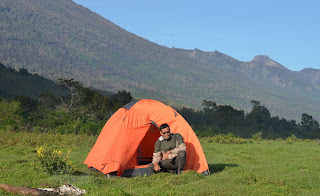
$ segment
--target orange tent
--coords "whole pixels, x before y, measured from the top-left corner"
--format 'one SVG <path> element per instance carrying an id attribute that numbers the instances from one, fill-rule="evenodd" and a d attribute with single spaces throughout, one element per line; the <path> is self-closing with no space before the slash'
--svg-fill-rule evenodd
<path id="1" fill-rule="evenodd" d="M 169 125 L 172 133 L 181 133 L 187 147 L 187 158 L 184 170 L 193 170 L 199 173 L 208 174 L 208 165 L 203 150 L 197 137 L 190 126 L 180 114 L 170 107 L 158 101 L 143 99 L 143 100 L 131 102 L 118 110 L 107 122 L 103 128 L 95 144 L 83 163 L 100 171 L 105 174 L 116 172 L 118 176 L 128 176 L 128 171 L 132 175 L 141 168 L 147 169 L 147 163 L 152 161 L 152 156 L 154 149 L 154 145 L 156 141 L 160 136 L 158 126 L 166 122 Z M 141 172 L 137 174 L 142 175 Z"/>

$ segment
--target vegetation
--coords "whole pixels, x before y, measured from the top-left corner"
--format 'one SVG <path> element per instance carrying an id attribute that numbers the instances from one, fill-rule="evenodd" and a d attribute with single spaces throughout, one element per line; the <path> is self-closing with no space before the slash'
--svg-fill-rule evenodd
<path id="1" fill-rule="evenodd" d="M 319 70 L 304 71 L 302 76 L 287 70 L 283 67 L 268 67 L 259 61 L 241 62 L 218 52 L 203 52 L 197 49 L 192 51 L 162 47 L 131 34 L 73 2 L 64 0 L 48 1 L 39 0 L 29 1 L 10 0 L 0 2 L 0 18 L 3 19 L 0 25 L 0 60 L 12 68 L 8 68 L 0 63 L 0 182 L 17 186 L 38 187 L 55 187 L 69 183 L 86 190 L 91 195 L 181 195 L 185 194 L 204 195 L 319 195 L 320 167 L 318 163 L 319 145 L 320 131 L 318 120 L 319 83 L 314 76 Z M 96 140 L 101 129 L 110 116 L 118 109 L 132 100 L 131 91 L 137 98 L 155 98 L 177 104 L 190 105 L 200 108 L 201 99 L 204 107 L 197 110 L 184 107 L 177 111 L 191 124 L 200 138 L 212 176 L 203 176 L 191 170 L 181 175 L 161 174 L 148 177 L 124 178 L 106 178 L 102 173 L 89 171 L 82 163 Z M 106 96 L 101 91 L 87 88 L 83 84 L 102 89 L 110 89 L 119 93 Z M 300 124 L 293 120 L 289 121 L 282 117 L 297 118 L 297 112 L 302 113 Z M 59 80 L 59 85 L 35 74 L 29 73 L 38 73 L 51 79 Z M 1 190 L 0 195 L 11 195 Z M 260 100 L 266 107 L 251 98 Z M 218 102 L 208 101 L 203 99 L 214 99 Z M 273 112 L 279 116 L 272 117 Z"/>
<path id="2" fill-rule="evenodd" d="M 123 90 L 109 97 L 103 96 L 100 92 L 84 87 L 82 83 L 71 79 L 59 79 L 59 85 L 64 88 L 65 95 L 58 99 L 49 92 L 42 92 L 39 96 L 37 100 L 24 96 L 16 96 L 11 101 L 1 98 L 0 103 L 1 112 L 0 117 L 0 128 L 7 130 L 25 130 L 37 132 L 68 133 L 92 134 L 94 135 L 98 134 L 105 123 L 115 111 L 132 100 L 131 93 Z M 183 107 L 178 111 L 190 124 L 200 137 L 212 136 L 231 133 L 235 136 L 249 138 L 254 135 L 255 138 L 271 138 L 269 139 L 281 138 L 285 139 L 293 134 L 301 138 L 320 138 L 320 132 L 319 123 L 310 115 L 303 113 L 300 124 L 293 120 L 289 121 L 283 118 L 276 117 L 272 117 L 268 109 L 255 100 L 251 100 L 252 110 L 246 114 L 243 110 L 236 109 L 229 105 L 219 105 L 212 101 L 203 100 L 204 107 L 201 111 Z"/>
<path id="3" fill-rule="evenodd" d="M 148 177 L 120 178 L 106 178 L 102 173 L 89 171 L 83 162 L 96 140 L 97 136 L 66 134 L 55 134 L 5 131 L 0 130 L 0 154 L 1 158 L 0 167 L 0 182 L 17 186 L 25 186 L 31 188 L 57 187 L 67 183 L 87 191 L 88 195 L 205 195 L 320 195 L 320 167 L 318 163 L 319 145 L 316 140 L 298 140 L 289 145 L 283 139 L 254 141 L 250 143 L 238 144 L 225 144 L 208 142 L 204 139 L 199 139 L 204 151 L 210 168 L 211 176 L 204 176 L 192 171 L 187 172 L 180 175 L 168 174 L 159 174 Z M 36 148 L 41 146 L 52 151 L 57 148 L 64 152 L 71 150 L 69 158 L 77 169 L 73 173 L 59 174 L 50 174 L 43 170 L 38 158 Z M 0 190 L 0 195 L 10 195 L 10 194 Z"/>
<path id="4" fill-rule="evenodd" d="M 16 96 L 10 101 L 3 98 L 0 99 L 0 129 L 7 130 L 16 130 L 14 131 L 27 130 L 33 132 L 68 133 L 73 133 L 90 134 L 94 135 L 98 134 L 107 120 L 114 112 L 127 103 L 131 101 L 132 97 L 130 93 L 125 91 L 120 91 L 116 94 L 110 97 L 104 96 L 98 92 L 83 86 L 82 83 L 73 80 L 65 79 L 60 79 L 60 85 L 66 88 L 66 94 L 59 99 L 55 98 L 50 92 L 44 92 L 40 94 L 37 100 L 22 96 Z"/>
<path id="5" fill-rule="evenodd" d="M 0 2 L 0 34 L 0 61 L 16 70 L 24 68 L 31 73 L 35 73 L 55 81 L 61 78 L 72 78 L 83 83 L 84 85 L 115 92 L 123 89 L 131 92 L 135 98 L 150 98 L 200 108 L 202 99 L 215 100 L 220 104 L 229 104 L 234 107 L 249 111 L 251 107 L 249 101 L 253 99 L 259 100 L 267 106 L 272 114 L 292 119 L 299 119 L 302 112 L 310 114 L 319 120 L 320 114 L 318 108 L 320 92 L 318 75 L 319 71 L 314 69 L 314 73 L 305 72 L 301 73 L 288 70 L 278 64 L 274 67 L 266 66 L 264 60 L 259 60 L 248 62 L 242 62 L 219 52 L 204 52 L 197 49 L 193 50 L 186 50 L 163 47 L 127 32 L 116 25 L 83 7 L 76 4 L 70 0 L 59 0 L 51 1 L 35 0 L 31 1 L 11 0 Z"/>
<path id="6" fill-rule="evenodd" d="M 270 139 L 281 138 L 285 139 L 293 134 L 300 138 L 320 138 L 320 130 L 319 123 L 310 115 L 303 113 L 301 118 L 301 122 L 299 124 L 294 120 L 287 120 L 284 118 L 272 117 L 269 111 L 266 107 L 261 105 L 259 101 L 251 100 L 252 110 L 246 114 L 243 110 L 238 110 L 228 105 L 219 105 L 212 101 L 203 100 L 204 109 L 200 110 L 196 110 L 189 108 L 182 108 L 178 111 L 190 124 L 200 137 L 214 136 L 220 134 L 230 134 L 235 136 L 249 138 L 260 139 L 265 138 Z"/>
<path id="7" fill-rule="evenodd" d="M 2 183 L 18 186 L 24 186 L 32 188 L 55 187 L 68 183 L 87 191 L 89 195 L 181 195 L 185 194 L 202 195 L 263 195 L 267 194 L 286 195 L 316 195 L 320 194 L 318 185 L 320 168 L 314 155 L 318 153 L 319 141 L 312 138 L 319 138 L 319 123 L 310 115 L 303 113 L 299 125 L 293 120 L 289 121 L 276 117 L 272 117 L 268 109 L 261 105 L 259 101 L 251 100 L 252 110 L 248 113 L 234 108 L 229 105 L 219 105 L 212 101 L 203 100 L 203 110 L 196 110 L 182 107 L 178 112 L 186 118 L 199 136 L 209 165 L 211 176 L 204 176 L 193 171 L 189 171 L 181 175 L 163 174 L 154 175 L 149 177 L 121 178 L 106 178 L 102 173 L 89 171 L 83 162 L 95 142 L 102 127 L 110 116 L 120 107 L 132 100 L 131 94 L 126 91 L 121 91 L 109 97 L 103 96 L 100 92 L 84 87 L 83 84 L 72 79 L 60 79 L 60 86 L 65 88 L 65 94 L 58 99 L 51 92 L 42 92 L 36 100 L 25 96 L 17 96 L 10 99 L 0 98 L 0 154 L 1 158 L 0 167 L 0 179 Z M 12 194 L 0 190 L 0 195 L 10 195 Z"/>
<path id="8" fill-rule="evenodd" d="M 22 68 L 17 71 L 11 68 L 6 67 L 0 63 L 0 96 L 1 96 L 7 99 L 11 99 L 16 96 L 25 96 L 29 97 L 33 99 L 37 99 L 40 94 L 44 92 L 48 92 L 52 94 L 56 98 L 66 94 L 66 91 L 61 88 L 55 83 L 53 81 L 49 80 L 37 75 L 38 74 L 33 74 L 29 73 L 26 69 Z"/>
<path id="9" fill-rule="evenodd" d="M 49 174 L 60 174 L 71 173 L 75 170 L 75 166 L 72 166 L 72 162 L 69 159 L 68 155 L 69 155 L 71 151 L 70 150 L 65 154 L 60 150 L 55 150 L 51 151 L 45 150 L 41 145 L 37 150 L 37 155 L 42 166 Z"/>

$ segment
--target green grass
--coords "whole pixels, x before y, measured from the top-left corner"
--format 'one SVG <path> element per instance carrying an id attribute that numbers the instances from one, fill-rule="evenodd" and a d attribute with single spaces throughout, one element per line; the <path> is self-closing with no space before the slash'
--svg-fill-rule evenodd
<path id="1" fill-rule="evenodd" d="M 82 163 L 96 140 L 96 136 L 39 134 L 33 133 L 0 131 L 0 183 L 37 188 L 61 186 L 66 182 L 87 191 L 89 195 L 320 195 L 320 146 L 315 140 L 299 141 L 292 144 L 287 144 L 282 140 L 266 140 L 243 144 L 222 144 L 210 143 L 200 139 L 211 171 L 211 176 L 204 176 L 191 171 L 179 175 L 167 174 L 159 174 L 148 177 L 122 178 L 106 178 L 101 173 L 88 171 L 86 165 Z M 36 147 L 43 146 L 47 149 L 56 149 L 65 152 L 70 149 L 70 160 L 77 166 L 77 170 L 74 174 L 50 175 L 43 171 L 37 161 Z M 0 190 L 0 195 L 10 195 L 10 194 Z"/>

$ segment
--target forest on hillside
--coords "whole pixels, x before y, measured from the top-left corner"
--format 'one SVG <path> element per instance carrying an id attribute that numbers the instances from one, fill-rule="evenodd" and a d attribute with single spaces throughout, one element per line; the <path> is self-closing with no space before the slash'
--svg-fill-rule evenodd
<path id="1" fill-rule="evenodd" d="M 40 94 L 45 91 L 52 93 L 55 97 L 59 97 L 67 93 L 67 91 L 59 86 L 54 82 L 38 75 L 39 74 L 33 74 L 29 73 L 27 69 L 21 68 L 17 70 L 7 67 L 0 63 L 0 96 L 10 99 L 16 96 L 26 96 L 35 99 L 37 99 Z"/>
<path id="2" fill-rule="evenodd" d="M 0 97 L 0 129 L 8 130 L 38 132 L 83 134 L 98 135 L 106 122 L 119 108 L 128 103 L 133 99 L 130 92 L 122 91 L 110 96 L 104 96 L 100 92 L 84 87 L 82 83 L 71 79 L 60 79 L 60 84 L 68 93 L 57 99 L 51 92 L 42 92 L 36 100 L 25 96 L 16 96 L 10 100 Z M 300 138 L 310 138 L 308 139 L 320 138 L 320 131 L 319 124 L 310 114 L 302 113 L 300 124 L 293 120 L 287 120 L 278 116 L 272 117 L 268 109 L 255 100 L 251 100 L 252 110 L 246 114 L 243 110 L 236 109 L 229 105 L 219 105 L 212 101 L 203 100 L 203 109 L 199 110 L 184 107 L 176 110 L 188 121 L 199 137 L 213 136 L 220 134 L 232 134 L 239 137 L 250 138 L 254 135 L 259 135 L 264 138 L 272 139 L 279 138 L 285 138 L 294 135 Z"/>

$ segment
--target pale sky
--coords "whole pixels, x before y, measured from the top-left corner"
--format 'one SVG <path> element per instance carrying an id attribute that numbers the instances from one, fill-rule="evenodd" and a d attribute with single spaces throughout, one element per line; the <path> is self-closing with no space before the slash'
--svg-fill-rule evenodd
<path id="1" fill-rule="evenodd" d="M 274 60 L 291 70 L 295 71 L 299 71 L 305 68 L 311 68 L 320 69 L 320 0 L 314 0 L 203 0 L 163 0 L 159 1 L 151 0 L 73 0 L 73 1 L 90 9 L 124 29 L 130 32 L 163 46 L 187 49 L 197 49 L 210 52 L 216 50 L 241 61 L 250 61 L 257 55 L 267 55 Z"/>

